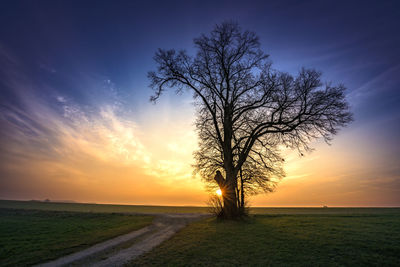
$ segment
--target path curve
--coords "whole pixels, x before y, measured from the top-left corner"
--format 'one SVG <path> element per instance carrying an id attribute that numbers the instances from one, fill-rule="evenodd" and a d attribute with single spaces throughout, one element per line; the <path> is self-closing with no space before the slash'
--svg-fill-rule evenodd
<path id="1" fill-rule="evenodd" d="M 97 244 L 81 251 L 71 254 L 43 264 L 35 265 L 39 267 L 78 266 L 122 266 L 133 260 L 137 257 L 150 250 L 171 237 L 189 223 L 211 216 L 208 214 L 170 214 L 158 214 L 147 214 L 155 217 L 152 224 L 143 228 L 114 238 Z M 135 239 L 140 239 L 129 246 L 119 249 L 117 247 L 131 241 L 135 241 Z"/>

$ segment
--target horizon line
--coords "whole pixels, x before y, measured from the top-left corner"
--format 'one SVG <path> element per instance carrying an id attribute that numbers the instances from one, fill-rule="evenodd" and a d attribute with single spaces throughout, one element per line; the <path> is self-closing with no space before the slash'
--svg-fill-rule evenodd
<path id="1" fill-rule="evenodd" d="M 163 207 L 189 207 L 206 208 L 209 206 L 191 205 L 177 205 L 155 204 L 138 204 L 116 203 L 108 203 L 86 202 L 80 202 L 72 200 L 53 200 L 49 199 L 49 201 L 44 200 L 32 199 L 0 199 L 0 201 L 11 201 L 28 202 L 32 201 L 33 202 L 49 203 L 76 204 L 99 205 L 108 205 L 131 206 L 140 206 Z M 310 205 L 306 206 L 306 205 L 300 206 L 293 205 L 291 206 L 287 205 L 285 206 L 249 206 L 249 208 L 400 208 L 400 206 L 344 206 L 336 205 L 332 206 L 326 205 Z"/>

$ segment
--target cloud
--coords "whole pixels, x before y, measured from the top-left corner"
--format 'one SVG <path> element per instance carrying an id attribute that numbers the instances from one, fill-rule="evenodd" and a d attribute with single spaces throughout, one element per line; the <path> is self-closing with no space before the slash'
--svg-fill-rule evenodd
<path id="1" fill-rule="evenodd" d="M 153 126 L 154 133 L 150 135 L 142 130 L 146 125 L 140 125 L 135 122 L 134 114 L 127 112 L 122 100 L 118 96 L 117 89 L 109 79 L 99 81 L 90 86 L 94 90 L 96 85 L 103 84 L 106 88 L 97 89 L 96 102 L 83 104 L 75 100 L 74 96 L 59 92 L 48 85 L 35 83 L 14 62 L 4 75 L 7 79 L 2 81 L 7 84 L 7 91 L 2 91 L 1 109 L 0 118 L 0 160 L 0 198 L 39 198 L 74 199 L 80 201 L 91 201 L 137 203 L 171 203 L 178 199 L 182 201 L 181 197 L 173 197 L 173 191 L 180 190 L 193 193 L 199 197 L 204 195 L 200 181 L 194 181 L 191 177 L 191 155 L 196 143 L 194 133 L 185 128 L 188 124 L 178 120 L 166 130 L 169 120 L 160 125 L 153 121 L 149 121 Z M 176 140 L 183 140 L 179 144 Z M 43 92 L 49 92 L 43 96 Z"/>
<path id="2" fill-rule="evenodd" d="M 97 199 L 105 199 L 107 195 L 110 202 L 116 202 L 120 197 L 121 191 L 125 191 L 123 184 L 132 188 L 124 196 L 125 201 L 130 198 L 126 196 L 132 193 L 131 202 L 142 203 L 152 199 L 157 199 L 161 202 L 160 194 L 164 196 L 164 201 L 168 201 L 172 196 L 167 194 L 172 188 L 187 187 L 182 191 L 187 191 L 191 186 L 198 187 L 191 191 L 201 190 L 199 183 L 191 181 L 190 159 L 187 154 L 191 155 L 191 151 L 180 151 L 176 157 L 167 142 L 164 147 L 150 151 L 144 144 L 141 139 L 145 136 L 134 121 L 117 115 L 118 107 L 109 105 L 100 107 L 98 113 L 87 113 L 78 105 L 66 100 L 58 101 L 59 107 L 63 112 L 59 113 L 47 107 L 38 104 L 37 99 L 31 99 L 32 105 L 24 110 L 15 108 L 5 110 L 1 113 L 0 122 L 3 126 L 1 132 L 3 137 L 1 142 L 2 148 L 1 154 L 2 162 L 0 168 L 2 189 L 0 194 L 6 195 L 13 191 L 26 192 L 26 187 L 30 188 L 28 196 L 43 196 L 57 192 L 61 199 L 72 199 L 90 201 L 96 201 L 95 197 L 88 198 L 95 190 Z M 71 192 L 78 187 L 82 195 L 77 195 Z M 70 195 L 61 194 L 60 189 L 70 192 Z M 107 186 L 114 194 L 104 191 Z M 166 141 L 170 139 L 173 135 L 165 137 Z M 162 154 L 163 150 L 171 153 Z M 26 185 L 42 185 L 39 187 Z"/>
<path id="3" fill-rule="evenodd" d="M 66 79 L 62 86 L 72 88 L 70 92 L 48 83 L 46 79 L 38 82 L 23 69 L 17 60 L 0 47 L 0 85 L 0 198 L 37 199 L 47 198 L 94 202 L 148 204 L 203 204 L 207 197 L 200 179 L 193 179 L 191 175 L 192 153 L 197 147 L 197 140 L 193 125 L 193 107 L 186 101 L 175 101 L 165 96 L 156 106 L 143 103 L 133 112 L 110 79 L 97 75 L 64 75 L 61 71 L 51 74 Z M 399 152 L 397 144 L 398 127 L 388 125 L 398 125 L 398 116 L 396 112 L 396 118 L 379 119 L 380 124 L 374 123 L 344 130 L 331 147 L 321 142 L 315 142 L 316 151 L 301 159 L 296 151 L 288 152 L 285 164 L 288 177 L 282 181 L 275 193 L 255 198 L 253 203 L 260 205 L 363 205 L 399 203 L 398 195 L 399 169 L 390 166 L 398 166 Z M 396 65 L 354 92 L 367 93 L 384 81 L 390 82 L 390 77 L 399 69 Z M 91 98 L 82 100 L 76 92 L 84 91 Z"/>

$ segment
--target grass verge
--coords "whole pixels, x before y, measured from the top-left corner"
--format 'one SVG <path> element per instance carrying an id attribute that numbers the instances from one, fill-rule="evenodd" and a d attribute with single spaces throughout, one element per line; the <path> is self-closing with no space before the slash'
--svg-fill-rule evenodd
<path id="1" fill-rule="evenodd" d="M 150 224 L 153 218 L 150 216 L 143 216 L 108 213 L 91 213 L 75 212 L 5 209 L 0 209 L 0 266 L 23 266 L 30 265 L 54 259 L 83 249 L 95 244 L 119 235 L 127 233 L 141 228 Z"/>

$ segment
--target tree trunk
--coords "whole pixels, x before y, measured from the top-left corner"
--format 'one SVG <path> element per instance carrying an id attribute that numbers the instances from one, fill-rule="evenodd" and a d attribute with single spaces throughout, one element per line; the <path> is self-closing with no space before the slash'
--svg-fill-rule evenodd
<path id="1" fill-rule="evenodd" d="M 225 180 L 222 175 L 218 170 L 215 175 L 214 180 L 216 181 L 220 188 L 222 192 L 223 204 L 223 208 L 221 216 L 225 218 L 235 218 L 239 216 L 239 208 L 237 196 L 235 182 L 234 184 L 235 179 L 233 176 L 232 172 L 227 172 L 227 176 Z"/>
<path id="2" fill-rule="evenodd" d="M 236 177 L 233 177 L 233 172 L 228 171 L 227 174 L 226 180 L 225 191 L 223 195 L 223 200 L 224 204 L 223 211 L 223 215 L 224 217 L 229 219 L 231 218 L 235 218 L 239 216 L 239 208 L 237 204 L 237 199 L 235 183 Z"/>
<path id="3" fill-rule="evenodd" d="M 226 174 L 225 181 L 225 191 L 223 195 L 223 200 L 224 204 L 223 211 L 223 216 L 228 219 L 232 219 L 240 216 L 239 207 L 237 200 L 238 197 L 236 192 L 237 186 L 237 171 L 235 171 L 233 160 L 232 145 L 233 128 L 232 115 L 233 107 L 230 105 L 224 107 L 224 140 L 223 144 L 224 162 L 224 166 Z M 229 88 L 227 88 L 227 95 L 229 91 Z M 229 95 L 225 96 L 228 100 Z"/>
<path id="4" fill-rule="evenodd" d="M 233 194 L 229 192 L 230 193 L 226 192 L 226 193 L 223 197 L 224 206 L 223 209 L 223 217 L 228 218 L 226 219 L 235 218 L 239 216 L 239 210 L 237 206 L 236 199 L 236 194 L 233 190 Z"/>
<path id="5" fill-rule="evenodd" d="M 240 173 L 241 185 L 241 202 L 240 204 L 241 212 L 244 212 L 244 187 L 243 180 L 242 169 L 240 169 Z"/>
<path id="6" fill-rule="evenodd" d="M 240 201 L 241 203 L 240 195 L 240 191 L 238 186 L 236 186 L 236 190 L 237 202 L 237 206 L 240 207 Z"/>

